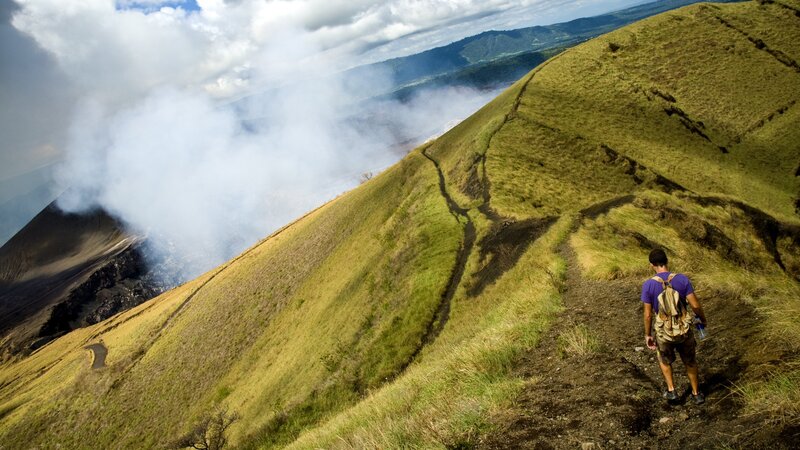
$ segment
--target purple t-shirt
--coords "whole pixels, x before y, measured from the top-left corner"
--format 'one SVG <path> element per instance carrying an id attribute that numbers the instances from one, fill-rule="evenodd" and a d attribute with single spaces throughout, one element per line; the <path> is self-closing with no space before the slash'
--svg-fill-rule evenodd
<path id="1" fill-rule="evenodd" d="M 644 282 L 642 288 L 641 301 L 652 305 L 655 313 L 658 313 L 658 305 L 657 296 L 663 291 L 662 284 L 650 278 Z M 682 274 L 676 274 L 671 281 L 671 286 L 684 298 L 695 291 L 688 277 Z M 665 280 L 669 277 L 670 272 L 663 272 L 656 275 Z"/>

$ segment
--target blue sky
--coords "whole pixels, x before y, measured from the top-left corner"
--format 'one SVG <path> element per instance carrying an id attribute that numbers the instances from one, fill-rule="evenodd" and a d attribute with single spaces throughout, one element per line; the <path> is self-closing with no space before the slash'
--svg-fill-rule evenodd
<path id="1" fill-rule="evenodd" d="M 195 0 L 150 1 L 128 0 L 117 0 L 115 4 L 117 10 L 129 10 L 131 9 L 146 12 L 151 12 L 156 11 L 164 7 L 181 8 L 187 11 L 198 11 L 201 9 Z"/>

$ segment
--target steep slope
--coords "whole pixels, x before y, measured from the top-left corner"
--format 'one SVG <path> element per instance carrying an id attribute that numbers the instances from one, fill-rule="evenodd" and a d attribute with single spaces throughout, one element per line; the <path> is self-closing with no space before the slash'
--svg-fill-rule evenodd
<path id="1" fill-rule="evenodd" d="M 491 182 L 491 196 L 495 209 L 510 216 L 545 216 L 576 208 L 653 183 L 658 184 L 665 178 L 694 191 L 740 196 L 745 201 L 786 218 L 794 217 L 798 191 L 796 143 L 800 141 L 796 103 L 800 80 L 792 59 L 797 35 L 796 18 L 789 9 L 771 4 L 760 7 L 747 17 L 738 10 L 754 8 L 749 4 L 720 6 L 704 5 L 661 15 L 657 21 L 647 20 L 576 47 L 553 59 L 526 78 L 523 95 L 501 122 L 486 130 L 491 147 L 485 169 Z M 479 145 L 473 156 L 450 151 L 446 165 L 463 193 L 475 199 L 471 181 L 482 176 L 484 151 Z M 455 129 L 450 137 L 436 142 L 443 148 L 468 145 Z M 725 23 L 747 28 L 740 32 Z"/>
<path id="2" fill-rule="evenodd" d="M 638 300 L 625 296 L 646 273 L 645 258 L 650 245 L 666 245 L 677 269 L 690 273 L 709 306 L 713 340 L 701 373 L 711 406 L 705 411 L 687 410 L 688 432 L 703 424 L 741 426 L 739 435 L 712 435 L 720 445 L 791 446 L 797 425 L 799 315 L 795 314 L 800 291 L 800 222 L 796 215 L 800 78 L 792 63 L 798 53 L 798 1 L 692 6 L 643 21 L 564 52 L 534 71 L 444 136 L 416 150 L 386 172 L 283 229 L 225 265 L 126 313 L 58 338 L 24 360 L 0 367 L 0 440 L 12 447 L 124 448 L 166 446 L 214 410 L 236 411 L 241 418 L 230 429 L 231 442 L 246 449 L 288 445 L 298 448 L 495 447 L 521 436 L 520 446 L 542 431 L 547 444 L 574 449 L 577 439 L 613 446 L 609 441 L 667 447 L 653 409 L 639 408 L 658 396 L 657 377 L 604 373 L 620 367 L 598 364 L 596 373 L 585 368 L 591 360 L 568 353 L 563 365 L 540 360 L 561 358 L 548 345 L 578 320 L 598 338 L 619 339 L 591 352 L 603 361 L 631 355 L 628 332 L 637 334 Z M 582 374 L 566 390 L 585 390 L 598 378 L 620 379 L 635 390 L 628 397 L 612 390 L 597 390 L 590 409 L 610 403 L 611 417 L 636 434 L 607 436 L 605 427 L 581 425 L 587 409 L 564 407 L 569 440 L 559 441 L 561 428 L 548 427 L 550 416 L 526 416 L 517 405 L 548 410 L 540 399 L 565 393 L 558 379 L 546 381 L 547 366 Z M 584 282 L 619 278 L 620 333 L 607 334 L 606 317 L 573 313 Z M 107 349 L 105 367 L 94 369 L 86 347 Z M 748 321 L 725 311 L 729 303 L 750 314 Z M 773 433 L 756 434 L 766 419 Z M 758 353 L 767 342 L 774 350 L 767 355 Z M 642 370 L 652 361 L 632 360 Z"/>
<path id="3" fill-rule="evenodd" d="M 181 426 L 202 413 L 212 403 L 224 399 L 252 419 L 251 428 L 271 418 L 267 412 L 302 402 L 315 390 L 320 402 L 347 402 L 396 375 L 417 352 L 441 300 L 439 292 L 448 280 L 461 237 L 458 224 L 441 198 L 434 168 L 419 154 L 355 192 L 333 202 L 216 271 L 102 325 L 76 331 L 38 351 L 19 366 L 12 366 L 6 388 L 15 402 L 24 402 L 32 386 L 52 386 L 55 380 L 66 380 L 65 401 L 56 399 L 47 407 L 63 416 L 65 427 L 94 431 L 58 437 L 66 445 L 119 446 L 161 445 L 175 437 Z M 38 439 L 44 429 L 53 429 L 50 439 L 61 434 L 50 426 L 50 413 L 40 416 L 41 403 L 24 403 L 5 419 L 19 419 L 16 439 Z M 84 374 L 84 346 L 100 338 L 108 349 L 107 370 Z M 82 391 L 71 384 L 88 375 L 100 390 Z M 71 340 L 74 350 L 53 360 L 47 357 Z M 142 437 L 141 428 L 128 426 L 131 419 L 153 431 Z M 85 418 L 85 407 L 97 402 L 102 406 Z M 15 383 L 16 368 L 23 370 Z"/>

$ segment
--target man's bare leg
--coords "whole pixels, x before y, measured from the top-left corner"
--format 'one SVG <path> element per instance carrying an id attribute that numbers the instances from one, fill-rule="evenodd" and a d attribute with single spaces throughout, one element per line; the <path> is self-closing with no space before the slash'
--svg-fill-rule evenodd
<path id="1" fill-rule="evenodd" d="M 674 391 L 673 373 L 672 370 L 671 365 L 665 364 L 659 360 L 659 365 L 666 381 L 669 391 Z M 696 378 L 696 366 L 695 368 L 695 380 Z"/>
<path id="2" fill-rule="evenodd" d="M 689 379 L 692 390 L 692 395 L 697 395 L 699 392 L 698 371 L 698 367 L 696 363 L 690 364 L 685 364 L 687 372 L 687 375 Z"/>

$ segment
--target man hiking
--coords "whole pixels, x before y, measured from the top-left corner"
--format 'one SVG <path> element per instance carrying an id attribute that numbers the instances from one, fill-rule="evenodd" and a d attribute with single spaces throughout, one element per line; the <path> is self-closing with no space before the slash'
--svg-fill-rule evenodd
<path id="1" fill-rule="evenodd" d="M 706 318 L 689 279 L 684 274 L 673 274 L 668 269 L 668 259 L 663 249 L 658 248 L 651 251 L 648 259 L 656 276 L 645 281 L 642 287 L 641 299 L 644 304 L 644 319 L 645 342 L 649 349 L 657 351 L 659 365 L 666 381 L 668 389 L 663 396 L 669 401 L 677 400 L 679 396 L 675 390 L 671 365 L 675 360 L 677 351 L 686 369 L 688 378 L 691 384 L 692 398 L 696 404 L 702 404 L 705 399 L 698 386 L 698 368 L 696 360 L 696 342 L 693 332 L 693 322 L 696 315 L 702 325 L 706 326 Z M 694 316 L 688 311 L 687 302 L 693 312 Z"/>

